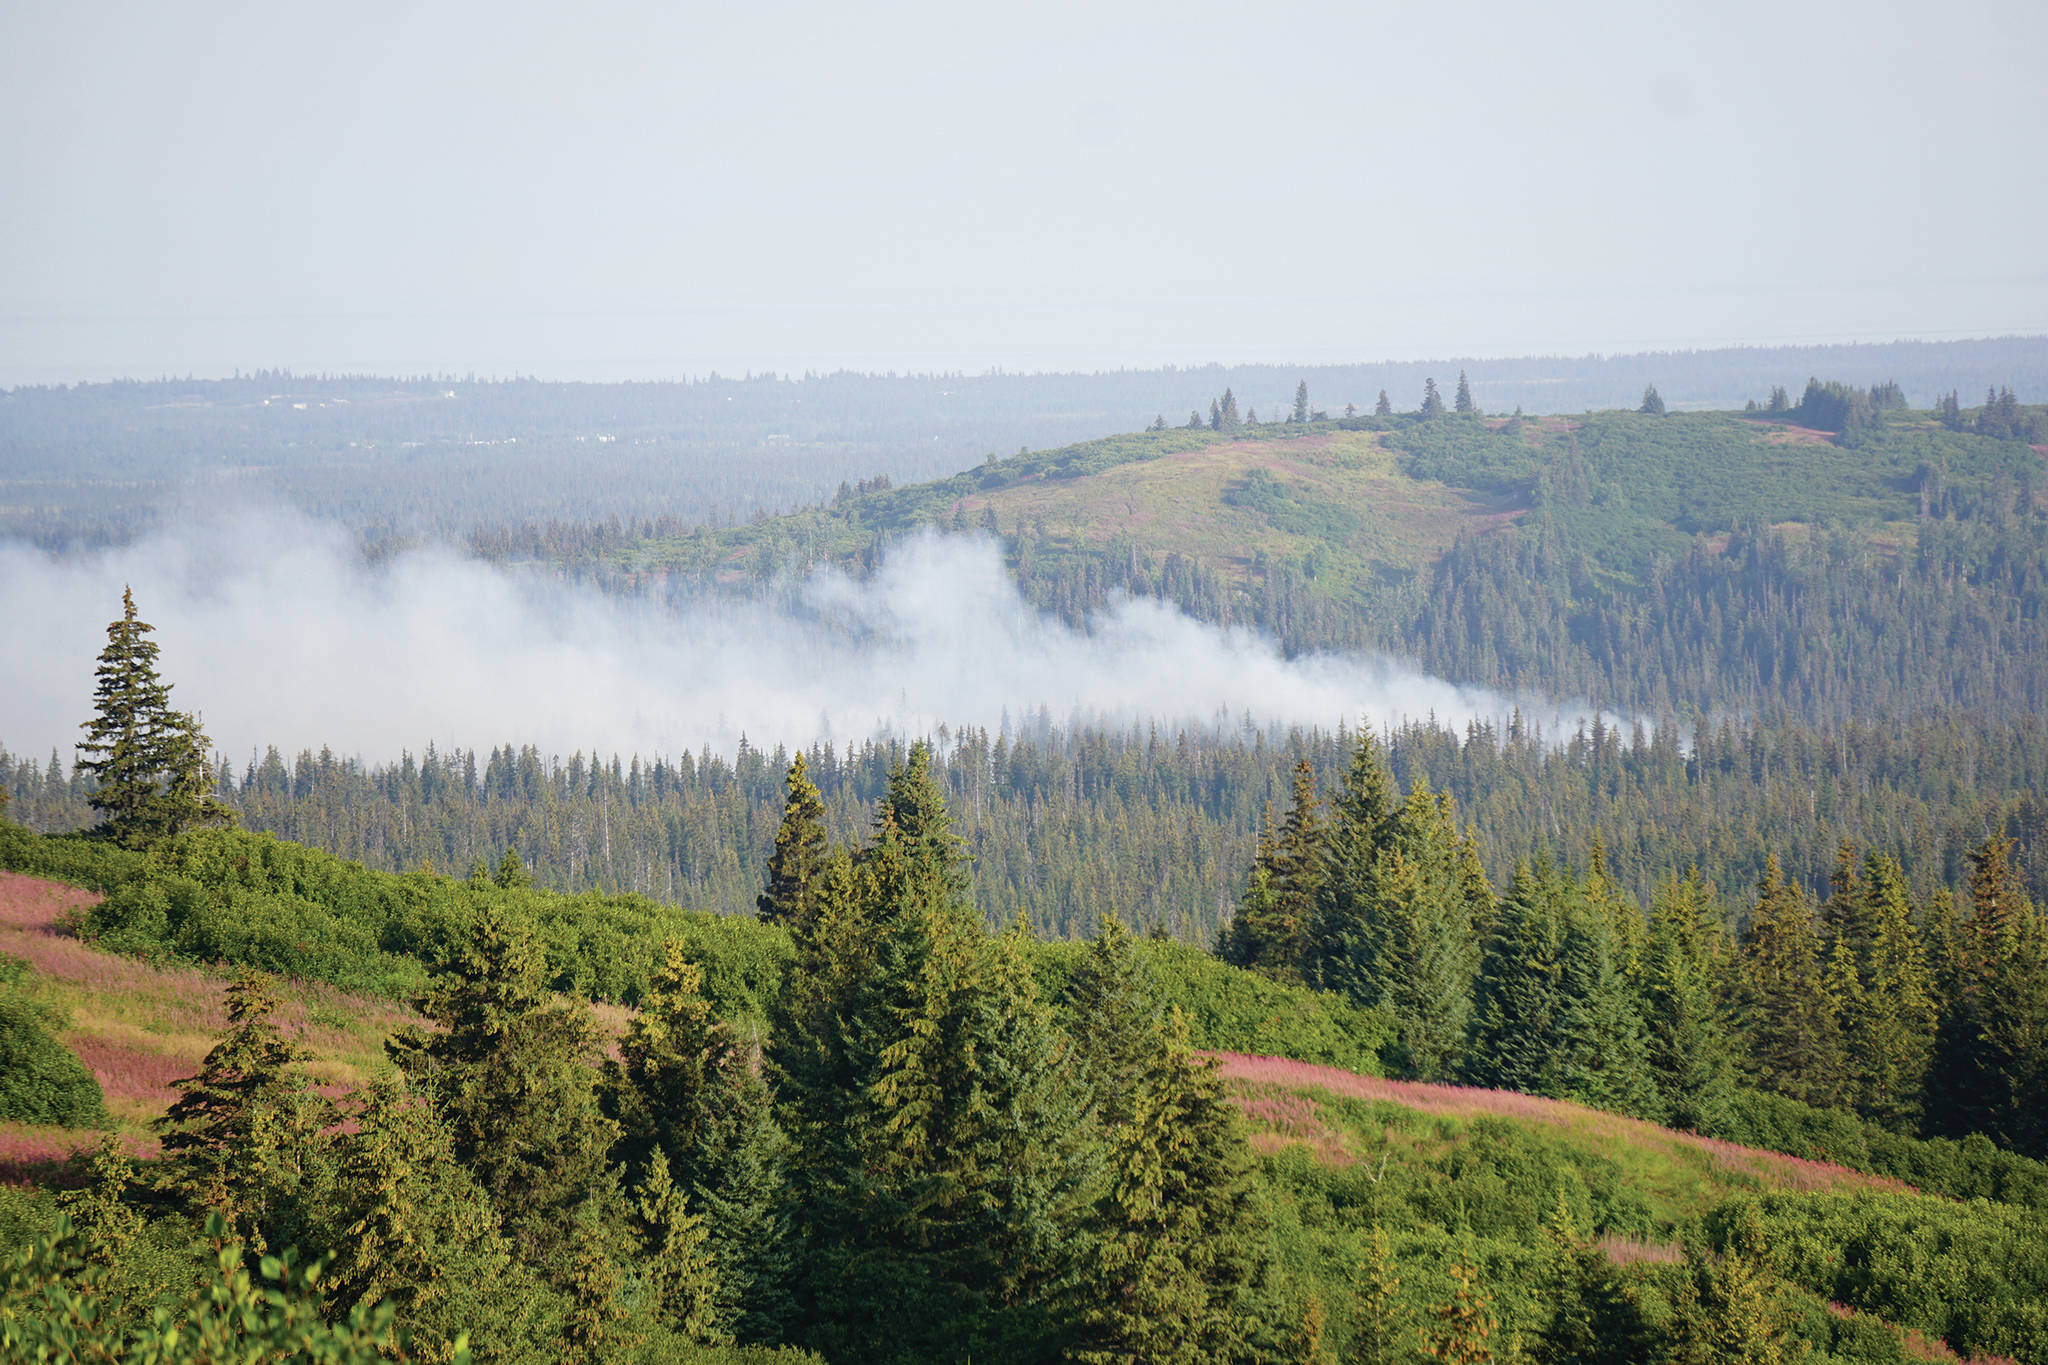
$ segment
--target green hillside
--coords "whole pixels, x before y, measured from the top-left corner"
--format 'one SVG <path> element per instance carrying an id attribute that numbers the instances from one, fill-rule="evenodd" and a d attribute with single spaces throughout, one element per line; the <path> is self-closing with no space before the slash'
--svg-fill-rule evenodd
<path id="1" fill-rule="evenodd" d="M 1579 698 L 1659 714 L 1737 710 L 1825 724 L 1879 712 L 1904 717 L 1959 704 L 2005 717 L 2048 711 L 2048 480 L 2030 409 L 2016 434 L 1957 415 L 1877 411 L 1843 432 L 1808 426 L 1831 415 L 1820 396 L 1783 414 L 1601 412 L 1566 418 L 1391 416 L 1144 432 L 1000 459 L 930 484 L 844 488 L 830 504 L 738 525 L 594 544 L 570 534 L 536 535 L 522 552 L 633 590 L 782 591 L 819 564 L 865 573 L 893 543 L 924 528 L 995 534 L 1026 598 L 1076 624 L 1124 595 L 1165 599 L 1200 619 L 1262 629 L 1289 650 L 1388 649 L 1458 681 Z"/>

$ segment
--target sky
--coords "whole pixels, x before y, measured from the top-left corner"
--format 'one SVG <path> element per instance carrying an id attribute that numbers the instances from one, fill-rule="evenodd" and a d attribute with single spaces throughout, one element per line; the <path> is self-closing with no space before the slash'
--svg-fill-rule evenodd
<path id="1" fill-rule="evenodd" d="M 2005 0 L 1747 4 L 1009 4 L 356 3 L 341 6 L 9 0 L 0 61 L 0 385 L 265 369 L 626 379 L 769 370 L 1084 370 L 1219 361 L 1316 362 L 2048 332 L 2048 137 L 2048 6 Z"/>

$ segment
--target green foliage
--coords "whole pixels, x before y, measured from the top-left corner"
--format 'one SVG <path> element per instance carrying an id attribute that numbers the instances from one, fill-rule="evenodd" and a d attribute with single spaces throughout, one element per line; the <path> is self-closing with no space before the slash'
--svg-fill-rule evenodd
<path id="1" fill-rule="evenodd" d="M 580 1218 L 608 1216 L 613 1177 L 607 1160 L 618 1126 L 601 1112 L 595 1087 L 603 1041 L 585 1006 L 555 1001 L 547 989 L 538 937 L 530 926 L 491 906 L 478 917 L 472 938 L 415 1004 L 434 1031 L 408 1025 L 386 1043 L 393 1061 L 447 1124 L 455 1157 L 480 1183 L 522 1260 L 560 1270 L 578 1242 Z"/>
<path id="2" fill-rule="evenodd" d="M 246 971 L 226 989 L 228 1025 L 193 1076 L 173 1082 L 180 1093 L 157 1123 L 163 1155 L 161 1185 L 187 1209 L 216 1214 L 258 1253 L 295 1243 L 301 1230 L 306 1192 L 323 1178 L 321 1136 L 331 1120 L 331 1107 L 293 1067 L 303 1058 L 272 1020 L 279 1005 L 267 977 Z"/>
<path id="3" fill-rule="evenodd" d="M 2040 1359 L 2048 1349 L 2048 1244 L 2041 1239 L 2038 1212 L 1985 1203 L 1949 1204 L 1900 1194 L 1768 1195 L 1718 1213 L 1709 1223 L 1717 1246 L 1739 1245 L 1746 1228 L 1767 1242 L 1782 1276 L 1824 1297 L 1940 1338 L 1963 1355 Z"/>
<path id="4" fill-rule="evenodd" d="M 763 922 L 787 924 L 809 918 L 815 912 L 815 903 L 828 852 L 823 803 L 816 786 L 808 779 L 806 756 L 800 751 L 791 763 L 787 779 L 788 796 L 783 819 L 776 835 L 775 850 L 768 863 L 768 882 L 757 902 L 757 914 Z"/>
<path id="5" fill-rule="evenodd" d="M 95 716 L 83 726 L 87 737 L 79 746 L 81 770 L 96 783 L 89 804 L 104 817 L 106 837 L 127 848 L 142 848 L 187 826 L 229 821 L 233 813 L 212 796 L 213 772 L 198 717 L 170 708 L 170 687 L 155 671 L 159 646 L 146 638 L 154 628 L 138 619 L 131 590 L 124 589 L 122 618 L 111 623 L 96 672 Z"/>
<path id="6" fill-rule="evenodd" d="M 290 1254 L 261 1257 L 259 1282 L 244 1264 L 244 1248 L 216 1215 L 206 1223 L 206 1240 L 194 1258 L 195 1284 L 176 1302 L 155 1307 L 145 1320 L 131 1327 L 123 1321 L 123 1302 L 105 1292 L 105 1273 L 81 1255 L 68 1218 L 59 1218 L 53 1233 L 13 1252 L 0 1285 L 0 1354 L 11 1360 L 56 1360 L 131 1365 L 268 1365 L 272 1362 L 308 1361 L 331 1365 L 377 1365 L 398 1343 L 390 1307 L 356 1308 L 331 1325 L 320 1313 L 319 1265 L 298 1265 Z M 454 1365 L 466 1365 L 470 1354 L 460 1342 L 450 1357 Z"/>
<path id="7" fill-rule="evenodd" d="M 393 1081 L 372 1086 L 351 1131 L 337 1136 L 334 1181 L 324 1196 L 322 1241 L 336 1252 L 323 1284 L 329 1304 L 342 1310 L 387 1303 L 410 1338 L 415 1359 L 450 1361 L 466 1333 L 483 1359 L 520 1359 L 534 1328 L 537 1289 L 526 1266 L 514 1260 L 509 1243 L 499 1234 L 497 1216 L 483 1190 L 456 1160 L 448 1131 L 424 1100 Z"/>
<path id="8" fill-rule="evenodd" d="M 675 1224 L 685 1199 L 707 1269 L 701 1278 L 703 1304 L 664 1317 L 674 1329 L 704 1340 L 723 1333 L 757 1341 L 775 1335 L 784 1312 L 788 1266 L 784 1202 L 784 1141 L 773 1120 L 771 1091 L 759 1068 L 759 1048 L 716 1017 L 700 993 L 702 973 L 673 941 L 619 1047 L 619 1061 L 606 1063 L 606 1109 L 619 1121 L 622 1137 L 614 1153 L 640 1180 L 639 1202 Z"/>
<path id="9" fill-rule="evenodd" d="M 1118 920 L 1108 919 L 1069 984 L 1067 995 L 1077 1063 L 1103 1134 L 1109 1181 L 1098 1200 L 1080 1296 L 1081 1333 L 1069 1357 L 1085 1362 L 1170 1361 L 1190 1364 L 1246 1358 L 1254 1330 L 1248 1303 L 1264 1272 L 1240 1116 L 1224 1096 L 1211 1065 L 1190 1055 L 1183 1018 L 1163 1016 L 1150 977 Z"/>
<path id="10" fill-rule="evenodd" d="M 1290 1057 L 1370 1075 L 1382 1074 L 1381 1054 L 1393 1037 L 1389 1019 L 1378 1011 L 1357 1006 L 1340 993 L 1287 984 L 1227 964 L 1199 948 L 1171 941 L 1141 940 L 1133 944 L 1134 953 L 1148 965 L 1163 1009 L 1180 1013 L 1188 1023 L 1191 1045 L 1199 1050 Z M 1085 944 L 1050 942 L 1030 945 L 1035 970 L 1048 996 L 1057 998 L 1087 952 Z"/>
<path id="11" fill-rule="evenodd" d="M 103 1127 L 109 1122 L 100 1085 L 94 1076 L 57 1037 L 50 1017 L 9 982 L 0 982 L 0 1120 L 72 1127 Z"/>
<path id="12" fill-rule="evenodd" d="M 1913 1138 L 1842 1110 L 1817 1108 L 1786 1095 L 1743 1089 L 1736 1092 L 1723 1123 L 1708 1131 L 1714 1136 L 1765 1149 L 1843 1165 L 1856 1170 L 1896 1178 L 1923 1191 L 1965 1201 L 1981 1199 L 2048 1212 L 2048 1163 L 1997 1146 L 1982 1133 L 1961 1138 Z"/>

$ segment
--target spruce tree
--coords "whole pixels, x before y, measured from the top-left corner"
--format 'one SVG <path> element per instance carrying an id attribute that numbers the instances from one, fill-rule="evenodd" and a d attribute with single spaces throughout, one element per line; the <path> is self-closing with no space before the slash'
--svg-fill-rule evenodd
<path id="1" fill-rule="evenodd" d="M 1540 1094 L 1560 1094 L 1565 1001 L 1563 972 L 1570 921 L 1566 886 L 1545 859 L 1536 864 L 1519 866 L 1500 907 L 1498 927 L 1486 946 L 1479 973 L 1472 1041 L 1463 1065 L 1464 1076 L 1473 1084 Z"/>
<path id="2" fill-rule="evenodd" d="M 1828 1106 L 1842 1101 L 1846 1065 L 1838 1004 L 1828 983 L 1827 958 L 1811 903 L 1799 887 L 1784 880 L 1776 855 L 1769 856 L 1744 935 L 1737 1008 L 1744 1047 L 1761 1086 L 1814 1105 Z"/>
<path id="3" fill-rule="evenodd" d="M 1264 1276 L 1260 1225 L 1252 1202 L 1250 1158 L 1239 1112 L 1222 1090 L 1211 1062 L 1195 1058 L 1187 1046 L 1185 1021 L 1177 1012 L 1163 1021 L 1152 999 L 1097 993 L 1097 1009 L 1076 1015 L 1077 1031 L 1102 1028 L 1124 1037 L 1142 1027 L 1147 1043 L 1128 1089 L 1100 1091 L 1109 1180 L 1097 1207 L 1095 1236 L 1083 1279 L 1083 1327 L 1071 1359 L 1106 1364 L 1129 1361 L 1199 1362 L 1249 1360 L 1254 1329 L 1249 1298 Z M 1129 951 L 1110 943 L 1098 957 Z"/>
<path id="4" fill-rule="evenodd" d="M 1411 1359 L 1415 1328 L 1405 1304 L 1397 1297 L 1401 1283 L 1390 1240 L 1377 1221 L 1366 1236 L 1364 1256 L 1354 1269 L 1353 1284 L 1356 1307 L 1351 1359 L 1354 1365 L 1403 1365 Z"/>
<path id="5" fill-rule="evenodd" d="M 1649 946 L 1642 982 L 1650 1069 L 1659 1095 L 1662 1119 L 1669 1125 L 1705 1134 L 1723 1133 L 1732 1117 L 1735 1091 L 1732 1048 L 1717 984 L 1723 977 L 1721 931 L 1712 892 L 1694 868 L 1684 880 L 1667 880 L 1652 900 Z"/>
<path id="6" fill-rule="evenodd" d="M 587 1007 L 557 1002 L 548 988 L 540 943 L 532 927 L 489 903 L 475 921 L 471 938 L 436 977 L 415 1007 L 436 1029 L 402 1028 L 385 1044 L 394 1063 L 448 1124 L 454 1156 L 484 1187 L 519 1258 L 561 1281 L 578 1262 L 580 1239 L 592 1218 L 609 1227 L 621 1211 L 608 1155 L 619 1131 L 600 1108 L 597 1083 L 604 1042 Z"/>
<path id="7" fill-rule="evenodd" d="M 713 1014 L 701 995 L 701 970 L 686 959 L 681 943 L 671 940 L 619 1047 L 619 1061 L 606 1063 L 606 1108 L 619 1121 L 622 1137 L 615 1151 L 640 1186 L 639 1201 L 664 1202 L 646 1188 L 659 1152 L 661 1175 L 695 1211 L 714 1288 L 704 1329 L 756 1342 L 773 1336 L 783 1311 L 788 1254 L 783 1216 L 783 1140 L 772 1119 L 772 1093 L 756 1067 L 755 1051 Z"/>
<path id="8" fill-rule="evenodd" d="M 1551 1064 L 1555 1088 L 1547 1091 L 1601 1108 L 1654 1119 L 1660 1117 L 1658 1096 L 1649 1065 L 1648 1047 L 1638 999 L 1626 971 L 1614 917 L 1598 899 L 1581 893 L 1567 900 L 1566 924 L 1558 975 L 1562 1003 L 1558 1012 L 1556 1052 Z"/>
<path id="9" fill-rule="evenodd" d="M 798 750 L 786 777 L 787 799 L 769 863 L 767 886 L 757 899 L 757 915 L 763 922 L 790 924 L 813 913 L 819 884 L 829 853 L 822 794 L 808 777 L 806 755 Z"/>
<path id="10" fill-rule="evenodd" d="M 1543 1228 L 1545 1257 L 1538 1297 L 1543 1316 L 1528 1356 L 1534 1365 L 1628 1365 L 1651 1358 L 1649 1333 L 1631 1293 L 1602 1247 L 1582 1239 L 1563 1193 Z"/>
<path id="11" fill-rule="evenodd" d="M 1654 384 L 1646 386 L 1641 402 L 1637 410 L 1639 414 L 1662 416 L 1666 414 L 1666 406 Z"/>
<path id="12" fill-rule="evenodd" d="M 1465 373 L 1461 368 L 1454 396 L 1454 411 L 1460 414 L 1477 414 L 1469 382 Z"/>
<path id="13" fill-rule="evenodd" d="M 171 708 L 171 687 L 157 673 L 158 646 L 146 637 L 155 629 L 138 618 L 131 590 L 123 589 L 123 616 L 107 626 L 108 641 L 96 668 L 95 716 L 81 727 L 86 732 L 77 769 L 97 784 L 87 803 L 104 818 L 106 836 L 126 847 L 141 848 L 190 826 L 230 822 L 233 813 L 212 795 L 214 775 L 207 758 L 207 741 L 196 716 Z"/>
<path id="14" fill-rule="evenodd" d="M 703 1217 L 691 1212 L 685 1192 L 674 1183 L 665 1154 L 657 1146 L 648 1155 L 633 1207 L 640 1240 L 640 1264 L 655 1303 L 651 1316 L 665 1329 L 688 1341 L 704 1345 L 722 1345 L 732 1341 L 723 1324 L 733 1320 L 733 1313 L 724 1303 L 720 1276 L 711 1253 Z"/>
<path id="15" fill-rule="evenodd" d="M 1295 393 L 1291 421 L 1297 424 L 1307 423 L 1310 414 L 1308 388 L 1305 379 L 1299 382 Z"/>
<path id="16" fill-rule="evenodd" d="M 1854 913 L 1842 916 L 1847 945 L 1855 957 L 1859 989 L 1843 1020 L 1844 1039 L 1853 1063 L 1858 1108 L 1869 1116 L 1896 1128 L 1910 1129 L 1917 1119 L 1935 1032 L 1936 1013 L 1926 961 L 1902 869 L 1890 854 L 1870 854 L 1855 894 L 1859 903 Z"/>
<path id="17" fill-rule="evenodd" d="M 1383 417 L 1392 416 L 1391 400 L 1383 387 L 1378 394 L 1374 410 L 1375 416 Z"/>
<path id="18" fill-rule="evenodd" d="M 419 1359 L 444 1362 L 452 1357 L 456 1340 L 465 1334 L 483 1358 L 516 1357 L 533 1332 L 540 1306 L 535 1283 L 498 1231 L 497 1217 L 482 1189 L 455 1160 L 448 1132 L 426 1102 L 395 1081 L 374 1083 L 351 1131 L 337 1138 L 337 1171 L 326 1201 L 326 1243 L 336 1255 L 321 1280 L 328 1303 L 337 1308 L 391 1304 Z"/>
<path id="19" fill-rule="evenodd" d="M 215 1212 L 257 1254 L 296 1242 L 305 1212 L 298 1204 L 310 1185 L 317 1187 L 329 1107 L 292 1068 L 302 1054 L 284 1038 L 273 1019 L 279 1004 L 264 973 L 245 971 L 226 991 L 228 1025 L 195 1075 L 172 1082 L 180 1094 L 157 1123 L 163 1157 L 160 1179 L 167 1190 L 190 1210 Z"/>
<path id="20" fill-rule="evenodd" d="M 1424 420 L 1442 417 L 1446 410 L 1435 380 L 1429 377 L 1425 383 L 1425 393 L 1419 412 Z"/>
<path id="21" fill-rule="evenodd" d="M 1433 1308 L 1432 1321 L 1424 1330 L 1422 1340 L 1423 1355 L 1447 1365 L 1486 1365 L 1496 1359 L 1491 1340 L 1499 1325 L 1490 1301 L 1481 1286 L 1476 1258 L 1468 1251 L 1449 1268 L 1453 1287 L 1451 1298 Z"/>
<path id="22" fill-rule="evenodd" d="M 1070 1336 L 1099 1156 L 1080 1089 L 1069 1083 L 1067 1047 L 1037 991 L 1018 942 L 992 942 L 965 896 L 964 860 L 920 746 L 894 774 L 878 808 L 874 836 L 857 861 L 828 874 L 815 921 L 797 934 L 799 958 L 784 992 L 771 1054 L 793 1153 L 791 1174 L 801 1297 L 799 1336 L 834 1358 L 883 1360 L 1050 1359 Z"/>

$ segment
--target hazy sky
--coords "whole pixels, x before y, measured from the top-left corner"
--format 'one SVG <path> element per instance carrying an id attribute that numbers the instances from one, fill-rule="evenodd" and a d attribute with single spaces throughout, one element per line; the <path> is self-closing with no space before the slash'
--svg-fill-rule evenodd
<path id="1" fill-rule="evenodd" d="M 635 378 L 753 369 L 1095 368 L 1220 360 L 1317 361 L 2048 331 L 2046 6 L 2035 3 L 1495 4 L 524 4 L 172 5 L 10 0 L 0 21 L 0 383 L 263 367 Z"/>

